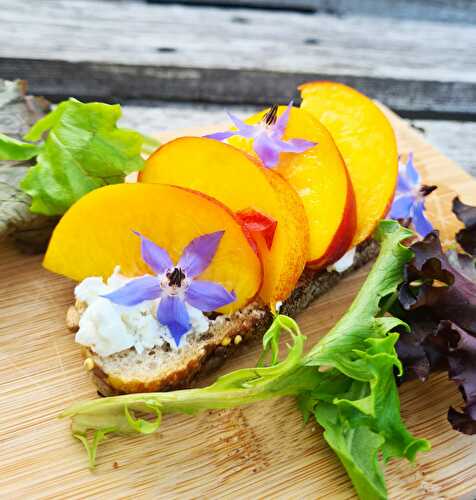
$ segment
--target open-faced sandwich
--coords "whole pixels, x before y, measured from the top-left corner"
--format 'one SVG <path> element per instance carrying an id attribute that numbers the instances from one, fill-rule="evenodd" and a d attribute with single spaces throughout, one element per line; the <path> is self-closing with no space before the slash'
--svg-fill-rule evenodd
<path id="1" fill-rule="evenodd" d="M 85 364 L 103 395 L 135 392 L 167 390 L 188 385 L 196 375 L 218 365 L 240 345 L 265 333 L 277 311 L 294 315 L 335 284 L 344 275 L 374 258 L 377 246 L 371 239 L 372 231 L 388 211 L 395 191 L 398 169 L 396 141 L 391 125 L 376 104 L 355 90 L 337 83 L 318 82 L 302 85 L 302 106 L 274 106 L 243 121 L 230 115 L 235 127 L 206 137 L 181 137 L 161 146 L 150 156 L 136 181 L 96 189 L 76 202 L 65 214 L 54 231 L 44 262 L 46 268 L 79 282 L 67 320 L 85 354 Z"/>
<path id="2" fill-rule="evenodd" d="M 159 147 L 145 162 L 141 155 L 146 140 L 142 135 L 116 127 L 120 107 L 68 100 L 37 122 L 25 137 L 30 143 L 0 134 L 0 160 L 35 161 L 18 187 L 22 202 L 44 216 L 62 216 L 53 233 L 44 261 L 45 268 L 77 281 L 66 320 L 85 356 L 84 367 L 91 373 L 102 395 L 113 396 L 73 404 L 61 414 L 72 419 L 71 433 L 84 444 L 91 466 L 95 465 L 97 446 L 110 434 L 151 434 L 160 429 L 162 414 L 230 408 L 282 396 L 293 396 L 305 420 L 314 419 L 324 431 L 323 437 L 338 456 L 361 499 L 382 499 L 388 496 L 380 463 L 401 457 L 413 462 L 419 452 L 430 450 L 428 441 L 412 436 L 402 419 L 397 384 L 411 378 L 427 379 L 431 371 L 446 370 L 463 395 L 464 407 L 448 409 L 448 421 L 457 432 L 476 434 L 475 358 L 476 354 L 476 208 L 454 198 L 452 211 L 465 227 L 456 234 L 456 243 L 447 253 L 425 212 L 425 199 L 437 186 L 424 184 L 411 154 L 399 166 L 395 137 L 389 122 L 376 104 L 358 92 L 338 83 L 318 82 L 302 85 L 302 107 L 274 106 L 243 121 L 230 114 L 234 127 L 205 137 L 181 137 Z M 378 255 L 353 303 L 329 332 L 305 350 L 305 338 L 292 317 L 344 276 Z M 227 373 L 205 388 L 169 391 L 189 385 L 197 375 L 220 364 L 233 350 L 262 335 L 263 352 L 256 366 Z M 282 333 L 289 335 L 285 356 L 280 350 Z M 135 182 L 123 182 L 126 174 L 140 170 Z M 29 217 L 14 226 L 22 230 L 33 220 Z M 48 219 L 47 231 L 57 222 Z"/>

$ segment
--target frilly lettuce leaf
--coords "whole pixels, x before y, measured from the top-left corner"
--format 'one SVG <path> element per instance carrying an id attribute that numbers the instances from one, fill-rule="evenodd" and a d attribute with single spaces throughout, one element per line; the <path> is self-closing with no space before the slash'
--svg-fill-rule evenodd
<path id="1" fill-rule="evenodd" d="M 36 159 L 37 163 L 28 172 L 21 184 L 21 188 L 32 198 L 31 212 L 49 215 L 61 215 L 76 201 L 88 192 L 105 185 L 122 182 L 127 174 L 142 169 L 143 161 L 141 154 L 144 139 L 140 133 L 118 128 L 116 124 L 121 115 L 120 106 L 97 103 L 82 103 L 74 99 L 63 102 L 52 112 L 37 122 L 24 138 L 30 141 L 38 141 L 47 134 Z"/>
<path id="2" fill-rule="evenodd" d="M 442 369 L 448 371 L 449 378 L 457 384 L 462 394 L 465 404 L 461 411 L 449 407 L 448 420 L 454 429 L 467 434 L 476 434 L 476 271 L 474 259 L 466 254 L 458 254 L 454 251 L 444 253 L 437 232 L 431 232 L 425 239 L 411 246 L 415 256 L 405 267 L 404 272 L 405 279 L 399 290 L 399 301 L 393 305 L 392 312 L 410 325 L 410 333 L 401 334 L 397 347 L 399 356 L 404 366 L 404 375 L 402 382 L 415 375 L 423 381 L 427 379 L 430 372 Z M 467 223 L 472 216 L 472 207 L 465 206 L 466 215 L 460 215 Z M 462 212 L 464 207 L 458 205 Z"/>
<path id="3" fill-rule="evenodd" d="M 386 308 L 385 299 L 392 301 L 396 298 L 397 289 L 403 278 L 403 265 L 411 259 L 413 254 L 408 248 L 401 245 L 401 241 L 413 236 L 413 232 L 390 220 L 386 220 L 381 222 L 375 235 L 376 239 L 381 242 L 381 249 L 378 257 L 364 284 L 347 312 L 331 330 L 310 352 L 307 357 L 307 364 L 331 365 L 353 378 L 360 380 L 369 380 L 370 376 L 366 365 L 353 350 L 362 348 L 365 340 L 369 338 L 380 338 L 402 322 L 397 319 L 382 316 L 381 312 Z"/>
<path id="4" fill-rule="evenodd" d="M 468 276 L 452 265 L 447 256 L 443 251 L 439 237 L 438 232 L 434 231 L 425 237 L 425 239 L 412 245 L 412 249 L 415 255 L 414 259 L 405 266 L 405 279 L 399 291 L 399 302 L 406 311 L 413 311 L 424 308 L 429 317 L 439 320 L 448 320 L 453 321 L 476 335 L 476 282 L 472 281 Z"/>
<path id="5" fill-rule="evenodd" d="M 454 323 L 450 321 L 440 321 L 436 335 L 442 342 L 442 346 L 446 351 L 448 362 L 448 367 L 449 377 L 458 384 L 464 400 L 465 405 L 460 412 L 450 407 L 448 413 L 448 419 L 454 429 L 466 434 L 472 435 L 476 434 L 476 337 L 459 327 Z"/>
<path id="6" fill-rule="evenodd" d="M 215 383 L 205 388 L 158 393 L 135 394 L 104 398 L 76 404 L 65 410 L 60 417 L 72 417 L 72 434 L 82 441 L 88 452 L 91 466 L 94 466 L 97 445 L 108 433 L 131 434 L 139 433 L 147 434 L 156 430 L 160 423 L 160 415 L 167 413 L 179 413 L 194 414 L 202 410 L 213 409 L 226 409 L 276 397 L 297 394 L 314 386 L 314 375 L 318 375 L 317 369 L 305 367 L 302 362 L 303 349 L 305 337 L 301 334 L 297 323 L 287 316 L 277 315 L 272 325 L 263 338 L 264 354 L 271 352 L 274 363 L 269 366 L 259 366 L 255 368 L 241 369 L 227 374 L 217 379 Z M 284 360 L 278 361 L 278 342 L 283 328 L 292 337 L 292 343 Z M 141 419 L 137 420 L 135 415 L 151 414 L 151 410 L 155 417 L 155 423 Z M 92 431 L 92 441 L 88 441 L 88 431 Z"/>
<path id="7" fill-rule="evenodd" d="M 476 256 L 476 207 L 465 204 L 457 197 L 453 198 L 452 208 L 453 212 L 459 220 L 466 226 L 456 234 L 456 239 L 465 252 L 466 252 L 474 257 Z"/>
<path id="8" fill-rule="evenodd" d="M 72 418 L 72 434 L 82 441 L 87 450 L 91 465 L 95 462 L 97 445 L 109 433 L 133 434 L 154 432 L 158 428 L 162 414 L 174 412 L 191 413 L 207 409 L 229 408 L 271 398 L 289 395 L 296 396 L 298 405 L 307 421 L 312 415 L 324 429 L 324 437 L 342 461 L 361 499 L 386 498 L 386 487 L 379 461 L 379 453 L 386 460 L 392 457 L 404 457 L 413 462 L 417 452 L 429 449 L 428 442 L 412 437 L 401 420 L 399 399 L 393 370 L 401 371 L 401 366 L 395 351 L 395 344 L 398 338 L 395 328 L 407 328 L 403 321 L 384 315 L 396 297 L 397 289 L 403 278 L 403 265 L 411 259 L 412 253 L 400 243 L 413 234 L 394 221 L 382 221 L 376 236 L 381 241 L 381 252 L 363 287 L 348 311 L 336 325 L 307 355 L 302 354 L 305 337 L 300 333 L 298 325 L 289 317 L 278 315 L 263 339 L 264 354 L 257 368 L 244 369 L 229 373 L 207 388 L 161 393 L 135 394 L 79 403 L 65 410 L 62 416 Z M 279 362 L 279 339 L 282 329 L 291 335 L 292 343 L 284 360 Z M 271 364 L 264 367 L 264 359 L 271 353 Z M 152 415 L 151 419 L 144 419 L 144 415 Z"/>
<path id="9" fill-rule="evenodd" d="M 407 330 L 407 325 L 397 318 L 386 316 L 386 311 L 396 298 L 398 287 L 403 279 L 403 267 L 412 257 L 413 253 L 400 242 L 412 236 L 412 232 L 391 221 L 382 221 L 376 236 L 381 243 L 380 254 L 367 279 L 347 313 L 311 351 L 306 358 L 306 365 L 327 366 L 326 374 L 329 380 L 315 388 L 312 393 L 300 395 L 300 407 L 306 409 L 307 415 L 312 414 L 324 429 L 324 438 L 340 458 L 361 498 L 369 499 L 386 497 L 385 482 L 378 458 L 380 451 L 385 462 L 394 457 L 406 457 L 410 462 L 414 460 L 417 452 L 430 449 L 428 442 L 415 438 L 409 433 L 401 419 L 399 398 L 393 370 L 401 373 L 402 367 L 395 350 L 395 345 L 399 336 L 394 329 Z"/>

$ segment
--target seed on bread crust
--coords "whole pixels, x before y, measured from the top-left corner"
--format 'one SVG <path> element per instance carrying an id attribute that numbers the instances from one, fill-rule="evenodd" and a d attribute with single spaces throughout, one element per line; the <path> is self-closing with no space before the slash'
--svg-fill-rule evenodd
<path id="1" fill-rule="evenodd" d="M 84 362 L 83 365 L 86 370 L 89 371 L 93 370 L 95 366 L 94 360 L 90 357 L 87 357 Z"/>
<path id="2" fill-rule="evenodd" d="M 75 307 L 79 314 L 81 314 L 86 310 L 87 306 L 86 302 L 76 299 L 75 303 Z"/>
<path id="3" fill-rule="evenodd" d="M 73 332 L 76 332 L 79 328 L 80 313 L 77 308 L 75 303 L 75 305 L 71 305 L 68 309 L 66 315 L 66 324 L 69 330 Z"/>

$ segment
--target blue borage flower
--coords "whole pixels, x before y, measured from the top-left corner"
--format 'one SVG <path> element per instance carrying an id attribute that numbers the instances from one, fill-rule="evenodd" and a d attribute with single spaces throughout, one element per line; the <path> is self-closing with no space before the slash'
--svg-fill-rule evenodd
<path id="1" fill-rule="evenodd" d="M 190 318 L 186 307 L 186 303 L 204 312 L 210 312 L 237 300 L 234 291 L 229 292 L 222 285 L 212 282 L 195 279 L 210 265 L 225 231 L 220 231 L 203 235 L 192 240 L 185 248 L 177 264 L 175 266 L 166 251 L 139 233 L 134 231 L 141 239 L 141 248 L 142 258 L 157 275 L 149 275 L 132 280 L 122 287 L 103 296 L 114 303 L 126 306 L 132 306 L 148 300 L 160 299 L 157 311 L 157 318 L 159 322 L 168 327 L 178 347 L 180 339 L 190 328 Z"/>
<path id="2" fill-rule="evenodd" d="M 396 195 L 389 213 L 390 218 L 403 220 L 410 219 L 416 231 L 420 236 L 424 237 L 432 231 L 433 227 L 429 220 L 425 217 L 425 198 L 438 187 L 434 185 L 430 186 L 421 184 L 421 177 L 413 162 L 413 153 L 409 153 L 407 164 L 400 163 Z"/>
<path id="3" fill-rule="evenodd" d="M 222 141 L 234 136 L 239 136 L 253 140 L 253 149 L 266 167 L 270 168 L 275 167 L 278 161 L 280 153 L 285 152 L 301 153 L 315 146 L 317 143 L 298 138 L 287 140 L 282 139 L 286 128 L 293 102 L 291 101 L 282 115 L 278 118 L 277 114 L 278 110 L 278 106 L 274 105 L 264 116 L 260 123 L 256 125 L 249 125 L 230 113 L 227 114 L 238 130 L 232 131 L 219 132 L 205 136 L 206 137 Z"/>

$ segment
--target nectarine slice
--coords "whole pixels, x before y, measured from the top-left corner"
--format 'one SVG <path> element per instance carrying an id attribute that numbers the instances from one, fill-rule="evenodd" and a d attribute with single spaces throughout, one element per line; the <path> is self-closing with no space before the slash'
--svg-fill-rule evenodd
<path id="1" fill-rule="evenodd" d="M 385 216 L 391 204 L 395 190 L 398 172 L 398 159 L 396 138 L 391 125 L 383 113 L 373 101 L 357 91 L 340 83 L 328 82 L 310 82 L 299 87 L 302 97 L 301 107 L 309 112 L 326 126 L 330 132 L 343 156 L 350 174 L 356 197 L 357 211 L 357 229 L 352 245 L 358 244 L 370 236 L 379 220 Z"/>
<path id="2" fill-rule="evenodd" d="M 122 273 L 128 276 L 137 276 L 152 272 L 141 258 L 140 239 L 131 231 L 136 230 L 166 250 L 173 261 L 177 261 L 186 245 L 193 239 L 204 234 L 225 230 L 218 249 L 209 267 L 200 275 L 200 279 L 214 281 L 235 292 L 237 300 L 219 311 L 229 313 L 245 305 L 258 293 L 262 280 L 262 265 L 253 239 L 231 211 L 220 202 L 202 194 L 178 187 L 148 184 L 118 184 L 104 187 L 91 192 L 82 198 L 68 210 L 54 230 L 44 261 L 45 268 L 78 281 L 90 276 L 101 276 L 105 278 L 111 275 L 115 266 L 120 264 Z"/>
<path id="3" fill-rule="evenodd" d="M 302 153 L 281 153 L 275 170 L 289 182 L 301 197 L 309 223 L 310 237 L 310 249 L 308 257 L 308 266 L 318 268 L 323 267 L 337 261 L 349 248 L 355 233 L 356 216 L 355 211 L 355 201 L 351 182 L 344 162 L 329 132 L 306 111 L 293 107 L 285 131 L 284 139 L 301 138 L 318 144 Z M 255 154 L 250 140 L 234 135 L 227 142 L 243 149 L 251 154 Z M 245 120 L 247 124 L 257 124 L 269 110 L 265 110 Z M 278 117 L 287 109 L 281 105 L 278 109 Z"/>
<path id="4" fill-rule="evenodd" d="M 163 145 L 147 160 L 146 165 L 139 178 L 140 182 L 149 183 L 164 183 L 182 186 L 203 192 L 218 199 L 236 212 L 244 210 L 254 210 L 276 221 L 276 225 L 270 248 L 266 241 L 266 235 L 259 231 L 253 234 L 259 246 L 264 268 L 264 278 L 260 295 L 265 302 L 272 305 L 287 298 L 294 288 L 304 268 L 308 252 L 308 227 L 303 205 L 292 187 L 276 172 L 264 168 L 242 151 L 231 146 L 212 139 L 196 137 L 182 137 Z"/>

